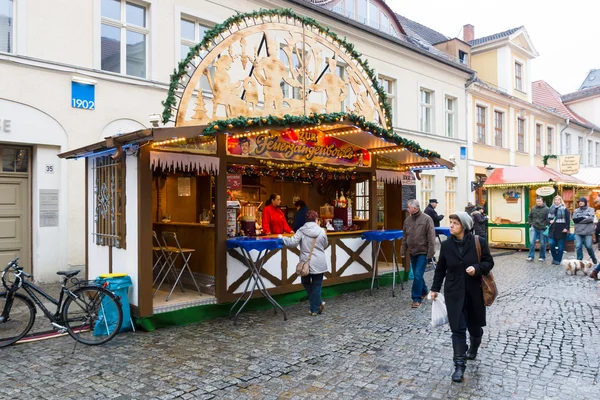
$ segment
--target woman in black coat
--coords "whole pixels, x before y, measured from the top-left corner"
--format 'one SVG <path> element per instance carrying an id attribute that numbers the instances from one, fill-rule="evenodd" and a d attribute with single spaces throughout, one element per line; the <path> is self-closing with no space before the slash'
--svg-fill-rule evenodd
<path id="1" fill-rule="evenodd" d="M 479 238 L 481 249 L 481 258 L 479 262 L 474 235 L 470 232 L 473 227 L 473 222 L 470 216 L 465 212 L 459 212 L 449 217 L 450 229 L 452 236 L 442 243 L 439 260 L 435 271 L 433 283 L 431 289 L 431 299 L 435 301 L 445 278 L 444 292 L 449 323 L 452 332 L 453 358 L 455 369 L 451 379 L 455 382 L 461 382 L 466 368 L 466 359 L 475 359 L 483 334 L 482 327 L 486 325 L 486 309 L 484 304 L 481 283 L 481 276 L 489 273 L 494 265 L 486 240 Z M 467 328 L 470 335 L 470 350 L 467 346 L 466 336 Z"/>
<path id="2" fill-rule="evenodd" d="M 551 254 L 553 259 L 552 264 L 555 265 L 560 265 L 564 252 L 564 247 L 566 238 L 569 232 L 571 219 L 569 210 L 566 208 L 562 197 L 558 195 L 554 197 L 553 204 L 550 208 L 548 218 L 550 224 L 549 231 L 548 240 Z"/>

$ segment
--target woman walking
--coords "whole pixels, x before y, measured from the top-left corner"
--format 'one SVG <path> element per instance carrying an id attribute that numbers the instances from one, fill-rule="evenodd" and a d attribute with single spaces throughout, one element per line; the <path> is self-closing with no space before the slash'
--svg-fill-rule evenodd
<path id="1" fill-rule="evenodd" d="M 310 259 L 309 275 L 301 277 L 301 281 L 308 294 L 310 307 L 309 313 L 312 317 L 322 313 L 325 303 L 321 298 L 321 293 L 323 277 L 324 273 L 328 271 L 327 259 L 324 251 L 328 244 L 328 240 L 324 229 L 317 224 L 318 216 L 317 211 L 309 210 L 306 214 L 306 222 L 291 238 L 283 237 L 284 244 L 288 247 L 296 247 L 300 245 L 301 252 L 299 260 L 301 262 L 308 260 L 312 248 L 312 255 Z"/>
<path id="2" fill-rule="evenodd" d="M 488 274 L 494 266 L 494 262 L 489 250 L 486 239 L 478 238 L 481 250 L 481 259 L 479 260 L 475 238 L 471 231 L 473 227 L 473 222 L 470 216 L 465 212 L 458 212 L 449 217 L 451 237 L 442 243 L 439 260 L 434 274 L 434 278 L 431 290 L 431 299 L 435 301 L 445 279 L 444 291 L 449 323 L 452 332 L 453 358 L 455 369 L 451 379 L 455 382 L 461 382 L 466 368 L 466 359 L 472 360 L 476 358 L 483 334 L 482 327 L 486 326 L 486 312 L 481 285 L 481 277 Z M 467 345 L 466 336 L 467 329 L 470 335 L 470 349 Z"/>
<path id="3" fill-rule="evenodd" d="M 548 218 L 550 225 L 548 238 L 551 254 L 553 259 L 552 264 L 556 265 L 560 265 L 564 252 L 564 244 L 570 228 L 570 211 L 566 208 L 562 197 L 557 195 L 554 199 L 553 205 L 551 206 L 548 214 Z"/>

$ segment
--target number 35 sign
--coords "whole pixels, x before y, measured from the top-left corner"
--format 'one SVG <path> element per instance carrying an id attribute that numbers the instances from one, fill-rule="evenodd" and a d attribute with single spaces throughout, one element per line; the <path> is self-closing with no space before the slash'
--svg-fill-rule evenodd
<path id="1" fill-rule="evenodd" d="M 72 82 L 72 98 L 71 103 L 73 108 L 78 108 L 82 109 L 95 110 L 95 85 L 91 84 L 87 84 L 76 82 Z"/>

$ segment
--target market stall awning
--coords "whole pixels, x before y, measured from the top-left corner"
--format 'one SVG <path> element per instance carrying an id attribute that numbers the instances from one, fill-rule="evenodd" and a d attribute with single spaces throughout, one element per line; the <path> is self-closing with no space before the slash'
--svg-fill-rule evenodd
<path id="1" fill-rule="evenodd" d="M 484 183 L 483 187 L 497 187 L 520 186 L 526 185 L 531 186 L 541 186 L 550 184 L 554 184 L 567 186 L 592 187 L 598 185 L 591 185 L 573 176 L 566 175 L 547 167 L 529 166 L 518 167 L 496 168 Z"/>
<path id="2" fill-rule="evenodd" d="M 590 167 L 586 168 L 581 168 L 579 172 L 573 175 L 574 177 L 583 181 L 586 183 L 596 185 L 600 185 L 600 167 Z"/>

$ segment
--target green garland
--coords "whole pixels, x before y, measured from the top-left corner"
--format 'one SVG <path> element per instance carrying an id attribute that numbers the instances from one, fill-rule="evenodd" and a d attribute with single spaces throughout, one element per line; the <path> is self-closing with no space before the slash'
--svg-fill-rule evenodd
<path id="1" fill-rule="evenodd" d="M 548 160 L 551 159 L 557 159 L 557 155 L 545 155 L 543 158 L 543 164 L 545 168 L 548 164 Z"/>
<path id="2" fill-rule="evenodd" d="M 315 114 L 296 116 L 287 114 L 281 117 L 275 116 L 251 117 L 240 117 L 227 119 L 223 120 L 213 121 L 203 130 L 203 135 L 210 136 L 220 133 L 224 133 L 234 129 L 254 129 L 271 126 L 275 127 L 319 125 L 323 123 L 331 123 L 342 122 L 346 119 L 354 125 L 370 133 L 387 141 L 403 147 L 414 153 L 426 158 L 440 157 L 439 153 L 434 151 L 422 148 L 418 143 L 404 138 L 394 133 L 392 129 L 387 130 L 376 124 L 368 121 L 362 116 L 340 112 L 339 113 L 319 114 Z"/>
<path id="3" fill-rule="evenodd" d="M 185 59 L 181 61 L 171 76 L 169 89 L 167 99 L 162 102 L 164 109 L 162 115 L 162 121 L 165 125 L 171 118 L 171 109 L 175 107 L 177 103 L 175 92 L 180 80 L 186 73 L 186 67 L 199 53 L 202 50 L 208 49 L 208 45 L 222 33 L 226 32 L 235 25 L 238 25 L 248 18 L 276 17 L 275 16 L 292 18 L 302 22 L 304 25 L 316 28 L 321 34 L 325 34 L 352 56 L 364 70 L 368 76 L 379 97 L 379 102 L 386 115 L 381 118 L 387 118 L 387 125 L 392 128 L 392 109 L 388 101 L 387 95 L 383 88 L 379 83 L 376 73 L 370 68 L 367 61 L 360 58 L 361 54 L 356 51 L 353 44 L 346 41 L 346 38 L 340 38 L 335 32 L 331 32 L 329 28 L 320 24 L 313 18 L 299 16 L 290 9 L 277 9 L 267 10 L 261 9 L 261 10 L 248 13 L 239 13 L 227 19 L 206 32 L 202 41 L 192 48 Z"/>

